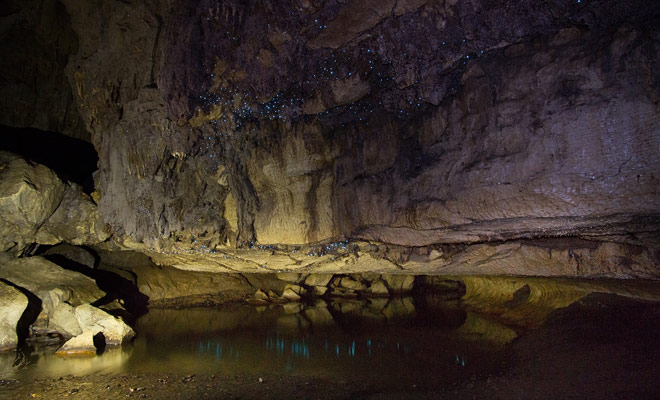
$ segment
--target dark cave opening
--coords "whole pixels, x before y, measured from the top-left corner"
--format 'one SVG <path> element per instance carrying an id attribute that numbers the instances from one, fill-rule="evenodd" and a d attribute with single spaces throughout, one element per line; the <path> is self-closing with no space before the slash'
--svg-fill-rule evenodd
<path id="1" fill-rule="evenodd" d="M 93 171 L 97 171 L 98 155 L 92 144 L 83 140 L 70 137 L 60 133 L 47 131 L 31 128 L 15 128 L 0 124 L 0 134 L 2 138 L 0 142 L 0 149 L 19 155 L 33 162 L 45 165 L 56 173 L 61 179 L 81 185 L 85 193 L 90 194 L 94 189 Z"/>

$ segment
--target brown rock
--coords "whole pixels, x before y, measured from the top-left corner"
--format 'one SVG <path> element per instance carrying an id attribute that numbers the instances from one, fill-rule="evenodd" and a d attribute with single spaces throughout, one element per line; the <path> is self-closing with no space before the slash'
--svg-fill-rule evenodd
<path id="1" fill-rule="evenodd" d="M 371 294 L 377 296 L 389 296 L 389 292 L 383 281 L 379 280 L 373 282 L 367 291 Z"/>
<path id="2" fill-rule="evenodd" d="M 408 293 L 412 290 L 414 282 L 414 276 L 410 275 L 389 275 L 385 274 L 381 278 L 385 281 L 391 292 L 391 293 L 396 294 Z"/>
<path id="3" fill-rule="evenodd" d="M 65 185 L 51 170 L 42 165 L 29 163 L 20 157 L 10 153 L 0 151 L 0 252 L 3 252 L 15 246 L 20 251 L 27 245 L 37 241 L 37 230 L 53 213 L 61 202 L 64 195 Z"/>

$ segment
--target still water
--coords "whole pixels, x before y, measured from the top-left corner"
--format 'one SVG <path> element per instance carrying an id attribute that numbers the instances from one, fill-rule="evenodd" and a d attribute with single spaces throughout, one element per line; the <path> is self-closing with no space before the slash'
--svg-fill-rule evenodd
<path id="1" fill-rule="evenodd" d="M 484 376 L 505 366 L 507 362 L 507 344 L 517 336 L 515 331 L 487 317 L 465 310 L 456 302 L 440 302 L 432 306 L 416 303 L 411 297 L 398 299 L 344 300 L 327 303 L 320 301 L 314 304 L 259 307 L 236 305 L 212 309 L 152 310 L 137 321 L 136 329 L 138 336 L 132 344 L 121 349 L 109 350 L 100 356 L 88 358 L 62 358 L 51 355 L 56 348 L 26 349 L 17 357 L 6 354 L 1 357 L 5 378 L 22 379 L 76 375 L 125 373 L 202 374 L 231 375 L 245 373 L 280 374 L 349 380 L 360 379 L 378 388 L 391 389 L 435 387 L 476 376 Z"/>

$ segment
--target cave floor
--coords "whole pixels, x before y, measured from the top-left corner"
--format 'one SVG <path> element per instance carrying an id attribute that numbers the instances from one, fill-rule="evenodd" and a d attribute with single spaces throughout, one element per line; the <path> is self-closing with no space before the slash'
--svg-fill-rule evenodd
<path id="1" fill-rule="evenodd" d="M 626 299 L 614 295 L 592 294 L 565 308 L 553 312 L 545 325 L 538 329 L 523 332 L 507 346 L 501 369 L 482 369 L 470 376 L 459 379 L 440 385 L 422 381 L 419 385 L 382 387 L 358 375 L 320 376 L 260 371 L 245 370 L 226 373 L 211 371 L 183 374 L 176 371 L 143 372 L 95 373 L 89 375 L 6 379 L 0 380 L 0 399 L 45 398 L 112 399 L 121 398 L 222 399 L 306 398 L 325 399 L 432 399 L 456 398 L 541 399 L 574 398 L 578 399 L 633 398 L 637 399 L 656 398 L 660 395 L 660 351 L 657 346 L 660 335 L 660 304 Z M 439 371 L 438 381 L 444 380 Z"/>

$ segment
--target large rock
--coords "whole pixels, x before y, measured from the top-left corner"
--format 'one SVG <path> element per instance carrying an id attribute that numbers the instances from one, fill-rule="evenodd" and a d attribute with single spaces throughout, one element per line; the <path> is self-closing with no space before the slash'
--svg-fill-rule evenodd
<path id="1" fill-rule="evenodd" d="M 306 277 L 306 278 L 304 282 L 305 285 L 314 287 L 315 286 L 320 286 L 324 287 L 328 285 L 333 276 L 332 274 L 311 274 Z"/>
<path id="2" fill-rule="evenodd" d="M 86 331 L 68 340 L 54 353 L 59 356 L 94 356 L 97 354 L 98 350 L 95 344 L 95 337 L 98 337 L 99 333 L 92 331 Z"/>
<path id="3" fill-rule="evenodd" d="M 20 287 L 25 289 L 34 294 L 42 300 L 45 308 L 56 305 L 60 302 L 65 302 L 74 307 L 81 304 L 92 303 L 106 294 L 98 288 L 94 280 L 78 272 L 65 269 L 39 256 L 16 259 L 1 264 L 0 269 L 0 278 L 5 279 Z"/>
<path id="4" fill-rule="evenodd" d="M 65 185 L 54 172 L 42 165 L 32 164 L 18 156 L 5 152 L 0 151 L 0 253 L 14 247 L 19 250 L 36 241 L 37 232 L 40 227 L 53 213 L 63 199 L 65 189 Z"/>
<path id="5" fill-rule="evenodd" d="M 33 243 L 46 244 L 56 244 L 63 241 L 75 244 L 95 244 L 106 240 L 110 235 L 109 227 L 101 220 L 96 205 L 82 192 L 82 188 L 75 184 L 64 184 L 55 173 L 43 165 L 35 164 L 13 154 L 0 151 L 0 252 L 13 248 L 18 251 Z"/>
<path id="6" fill-rule="evenodd" d="M 22 316 L 28 305 L 28 298 L 17 289 L 0 281 L 0 351 L 10 350 L 16 348 L 18 343 L 17 326 L 18 322 Z"/>
<path id="7" fill-rule="evenodd" d="M 105 343 L 109 345 L 119 345 L 131 339 L 135 336 L 134 330 L 121 320 L 111 315 L 100 309 L 88 304 L 84 304 L 75 308 L 75 315 L 84 333 L 85 332 L 102 332 L 105 339 Z"/>
<path id="8" fill-rule="evenodd" d="M 42 312 L 33 327 L 34 331 L 44 333 L 57 332 L 66 337 L 76 336 L 82 332 L 77 320 L 74 316 L 73 308 L 80 305 L 91 303 L 103 297 L 105 293 L 98 288 L 94 280 L 80 273 L 65 269 L 41 257 L 21 258 L 3 263 L 0 267 L 0 279 L 4 279 L 30 292 L 42 301 Z"/>
<path id="9" fill-rule="evenodd" d="M 350 276 L 345 276 L 347 277 L 342 277 L 339 281 L 339 286 L 348 289 L 355 291 L 362 291 L 366 289 L 366 285 L 362 282 Z"/>
<path id="10" fill-rule="evenodd" d="M 253 285 L 244 277 L 235 273 L 219 273 L 195 271 L 186 271 L 178 268 L 157 266 L 149 258 L 142 254 L 130 251 L 122 251 L 108 252 L 104 251 L 100 253 L 101 259 L 98 269 L 119 275 L 129 284 L 136 288 L 139 293 L 133 293 L 139 298 L 135 301 L 147 302 L 152 307 L 159 307 L 205 305 L 215 304 L 247 297 L 254 294 L 256 288 L 267 289 L 266 285 L 257 284 Z M 264 281 L 279 283 L 283 289 L 285 282 L 272 278 Z"/>
<path id="11" fill-rule="evenodd" d="M 83 191 L 81 187 L 75 184 L 69 184 L 66 188 L 62 202 L 51 216 L 46 220 L 37 233 L 36 241 L 41 244 L 55 244 L 63 241 L 76 245 L 93 245 L 104 241 L 110 237 L 111 233 L 110 227 L 104 223 L 98 211 L 97 206 Z"/>
<path id="12" fill-rule="evenodd" d="M 388 296 L 389 292 L 386 286 L 383 281 L 379 279 L 379 280 L 374 281 L 369 288 L 368 292 L 373 295 L 376 296 Z"/>
<path id="13" fill-rule="evenodd" d="M 56 258 L 56 262 L 59 259 L 65 259 L 74 262 L 81 266 L 87 267 L 91 270 L 97 266 L 98 262 L 98 256 L 92 251 L 83 247 L 70 245 L 71 244 L 59 244 L 48 249 L 44 252 L 40 254 L 44 256 L 48 256 Z"/>
<path id="14" fill-rule="evenodd" d="M 413 290 L 414 280 L 414 275 L 382 275 L 382 278 L 385 282 L 391 293 L 397 294 L 401 294 L 408 293 Z"/>
<path id="15" fill-rule="evenodd" d="M 302 297 L 306 295 L 306 291 L 303 287 L 296 285 L 286 285 L 281 297 L 282 297 L 290 301 L 300 301 Z"/>

